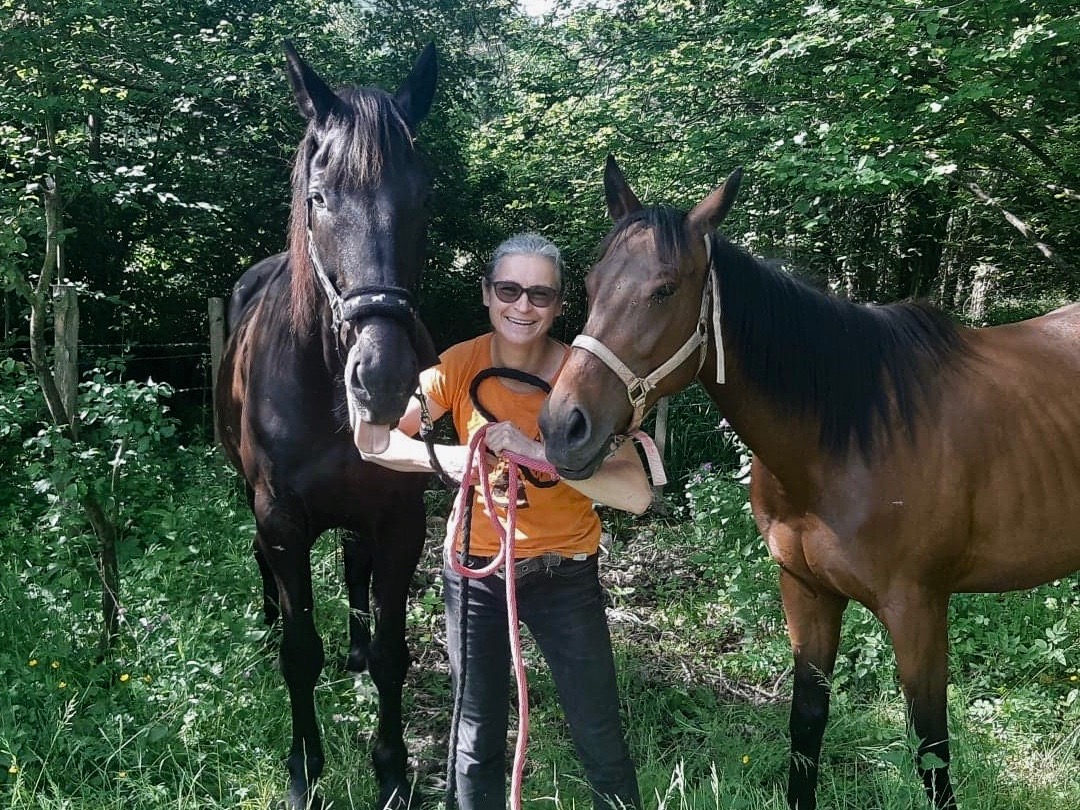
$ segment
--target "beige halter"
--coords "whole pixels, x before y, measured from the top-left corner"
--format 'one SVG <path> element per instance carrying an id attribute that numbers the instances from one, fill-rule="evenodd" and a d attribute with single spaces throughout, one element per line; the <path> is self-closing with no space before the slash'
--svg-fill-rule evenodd
<path id="1" fill-rule="evenodd" d="M 638 377 L 612 352 L 597 339 L 584 334 L 577 336 L 572 343 L 572 347 L 579 347 L 597 357 L 618 376 L 626 387 L 630 403 L 634 410 L 632 419 L 626 433 L 631 433 L 638 429 L 645 416 L 645 404 L 648 394 L 665 378 L 677 369 L 695 352 L 699 352 L 698 372 L 704 363 L 708 345 L 708 327 L 711 303 L 711 314 L 717 357 L 716 381 L 722 385 L 725 381 L 724 356 L 720 326 L 719 292 L 717 274 L 712 271 L 711 262 L 712 247 L 710 233 L 704 236 L 707 256 L 705 281 L 703 287 L 699 317 L 694 331 L 675 354 L 646 377 Z"/>

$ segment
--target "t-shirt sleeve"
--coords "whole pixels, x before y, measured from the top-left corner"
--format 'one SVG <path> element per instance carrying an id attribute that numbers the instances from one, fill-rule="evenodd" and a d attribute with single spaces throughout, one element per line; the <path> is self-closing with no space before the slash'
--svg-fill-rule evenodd
<path id="1" fill-rule="evenodd" d="M 454 411 L 465 367 L 468 362 L 469 353 L 466 344 L 456 344 L 442 353 L 438 364 L 423 371 L 420 375 L 420 387 L 429 399 L 445 411 Z"/>
<path id="2" fill-rule="evenodd" d="M 447 383 L 442 363 L 437 364 L 421 371 L 419 381 L 421 390 L 430 401 L 445 411 L 450 411 L 450 399 L 447 394 Z"/>

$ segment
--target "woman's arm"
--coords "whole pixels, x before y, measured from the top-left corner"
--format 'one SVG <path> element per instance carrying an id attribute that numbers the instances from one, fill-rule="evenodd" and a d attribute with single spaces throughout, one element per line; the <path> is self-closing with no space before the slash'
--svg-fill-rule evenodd
<path id="1" fill-rule="evenodd" d="M 653 492 L 641 461 L 631 442 L 627 441 L 620 446 L 617 451 L 607 458 L 590 478 L 582 480 L 562 479 L 569 485 L 593 500 L 603 504 L 639 515 L 644 513 L 653 502 Z"/>
<path id="2" fill-rule="evenodd" d="M 608 506 L 637 514 L 643 514 L 652 503 L 653 493 L 643 466 L 630 442 L 625 442 L 617 451 L 607 458 L 590 478 L 581 480 L 563 479 L 565 483 L 593 500 Z M 523 434 L 510 422 L 502 422 L 490 426 L 485 437 L 488 449 L 498 454 L 505 450 L 539 461 L 546 462 L 542 443 L 531 440 Z"/>
<path id="3" fill-rule="evenodd" d="M 386 450 L 379 454 L 361 453 L 363 459 L 387 468 L 403 472 L 434 472 L 425 443 L 412 437 L 420 429 L 421 413 L 419 402 L 413 397 L 399 422 L 398 427 L 390 432 L 390 440 Z M 436 456 L 446 473 L 456 480 L 460 480 L 463 474 L 468 454 L 468 447 L 436 444 L 434 448 Z M 426 397 L 426 403 L 433 423 L 445 413 L 445 409 Z"/>

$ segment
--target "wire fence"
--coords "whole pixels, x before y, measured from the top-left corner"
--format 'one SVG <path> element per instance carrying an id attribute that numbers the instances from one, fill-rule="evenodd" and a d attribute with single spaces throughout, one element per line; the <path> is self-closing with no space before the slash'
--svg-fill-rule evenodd
<path id="1" fill-rule="evenodd" d="M 155 382 L 168 384 L 173 393 L 164 403 L 171 414 L 177 417 L 188 434 L 194 438 L 213 439 L 212 357 L 209 342 L 177 342 L 173 343 L 78 343 L 78 379 L 83 380 L 96 369 L 104 370 L 120 381 Z M 30 348 L 18 346 L 8 349 L 7 355 L 22 362 L 30 362 Z"/>
<path id="2" fill-rule="evenodd" d="M 211 348 L 209 342 L 175 342 L 171 343 L 80 343 L 78 348 L 80 378 L 97 368 L 111 370 L 122 380 L 165 382 L 171 387 L 173 394 L 165 403 L 171 413 L 178 418 L 189 435 L 213 441 L 213 393 Z M 703 389 L 695 385 L 670 398 L 664 461 L 673 487 L 678 487 L 691 474 L 706 464 L 737 469 L 739 464 L 738 449 L 720 414 Z M 10 352 L 16 359 L 29 360 L 27 348 L 17 348 Z M 645 423 L 646 430 L 652 434 L 655 430 L 655 417 L 651 416 Z"/>

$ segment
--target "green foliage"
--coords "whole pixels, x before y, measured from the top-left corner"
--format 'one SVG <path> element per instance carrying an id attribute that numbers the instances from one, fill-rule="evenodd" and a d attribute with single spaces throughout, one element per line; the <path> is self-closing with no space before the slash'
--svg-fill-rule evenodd
<path id="1" fill-rule="evenodd" d="M 224 565 L 207 554 L 249 519 L 239 514 L 235 490 L 216 453 L 202 448 L 173 450 L 168 459 L 151 451 L 158 474 L 171 478 L 173 486 L 156 488 L 152 507 L 144 502 L 138 519 L 143 554 L 127 564 L 120 638 L 114 658 L 104 663 L 97 658 L 92 642 L 99 620 L 81 595 L 87 589 L 77 573 L 86 567 L 86 549 L 79 543 L 45 530 L 11 533 L 0 579 L 0 667 L 13 676 L 0 693 L 0 745 L 9 773 L 0 793 L 9 807 L 44 807 L 66 802 L 89 808 L 124 797 L 129 806 L 151 807 L 179 799 L 201 807 L 201 797 L 219 794 L 223 787 L 217 783 L 236 762 L 212 756 L 200 741 L 214 736 L 241 711 L 249 711 L 278 676 L 257 654 L 254 609 L 234 605 L 237 593 L 246 599 L 253 567 L 238 557 Z M 229 657 L 230 680 L 220 681 L 224 662 L 207 662 L 206 647 L 248 636 L 253 646 Z M 153 774 L 158 768 L 178 776 L 163 782 Z M 254 784 L 248 781 L 232 799 L 242 797 Z M 4 521 L 15 519 L 5 510 Z"/>
<path id="2" fill-rule="evenodd" d="M 24 519 L 20 503 L 0 507 L 6 554 L 0 559 L 0 669 L 8 676 L 0 693 L 0 803 L 15 810 L 128 807 L 137 810 L 267 807 L 280 797 L 285 781 L 280 761 L 288 740 L 287 696 L 258 616 L 258 578 L 249 551 L 253 524 L 234 476 L 214 450 L 150 446 L 149 455 L 168 486 L 149 485 L 138 523 L 142 553 L 126 564 L 123 621 L 114 661 L 101 664 L 93 649 L 96 619 L 77 572 L 85 565 L 85 548 Z M 745 510 L 746 489 L 727 471 L 708 470 L 687 481 L 687 520 L 677 525 L 638 524 L 636 537 L 608 553 L 602 568 L 615 602 L 610 614 L 629 740 L 648 808 L 782 810 L 787 769 L 788 649 L 771 564 Z M 953 607 L 951 716 L 954 773 L 963 805 L 991 794 L 1001 810 L 1047 810 L 1075 806 L 1080 793 L 1076 738 L 1080 626 L 1072 579 L 1024 594 L 956 597 Z M 888 647 L 865 671 L 863 649 L 873 618 L 850 612 L 834 682 L 833 713 L 825 743 L 820 799 L 831 807 L 919 808 L 923 800 Z M 438 804 L 451 694 L 443 655 L 439 544 L 434 535 L 417 579 L 407 621 L 415 662 L 406 688 L 408 739 L 422 795 Z M 328 664 L 316 692 L 328 755 L 323 792 L 337 807 L 366 807 L 376 792 L 367 751 L 375 700 L 366 675 L 355 681 Z M 530 745 L 525 797 L 553 797 L 555 808 L 587 807 L 590 798 L 547 671 L 529 644 Z M 345 598 L 337 550 L 328 536 L 313 551 L 318 622 L 332 660 L 344 643 Z M 446 499 L 432 498 L 432 507 L 445 515 Z"/>
<path id="3" fill-rule="evenodd" d="M 5 59 L 0 67 L 0 211 L 0 272 L 32 278 L 40 263 L 41 217 L 29 188 L 47 172 L 57 176 L 65 208 L 65 275 L 103 296 L 85 304 L 83 323 L 88 342 L 203 340 L 206 295 L 224 295 L 247 264 L 283 248 L 289 160 L 302 128 L 281 69 L 280 40 L 289 36 L 331 81 L 396 86 L 423 43 L 433 39 L 441 52 L 439 95 L 420 136 L 436 179 L 431 209 L 431 268 L 424 279 L 420 305 L 440 347 L 485 328 L 475 285 L 484 259 L 499 240 L 517 229 L 541 230 L 565 248 L 570 296 L 559 335 L 569 338 L 581 328 L 586 301 L 580 284 L 607 225 L 600 171 L 607 152 L 617 153 L 644 200 L 688 206 L 740 164 L 749 172 L 727 230 L 735 240 L 764 255 L 784 256 L 840 292 L 865 301 L 927 296 L 958 312 L 968 306 L 976 264 L 997 265 L 995 294 L 1023 299 L 1080 295 L 1068 258 L 1080 251 L 1073 222 L 1080 137 L 1076 10 L 1059 4 L 1000 0 L 926 8 L 865 0 L 837 9 L 816 4 L 648 2 L 562 3 L 544 20 L 523 15 L 509 3 L 426 0 L 408 5 L 289 0 L 274 5 L 180 0 L 144 7 L 104 0 L 3 0 L 0 4 Z M 1014 214 L 1066 262 L 1051 267 L 1002 213 Z M 973 197 L 976 182 L 992 203 Z"/>
<path id="4" fill-rule="evenodd" d="M 91 494 L 121 530 L 117 548 L 122 561 L 140 552 L 140 521 L 157 507 L 162 494 L 175 483 L 162 471 L 161 454 L 175 449 L 176 424 L 164 404 L 171 391 L 166 384 L 116 380 L 120 369 L 93 371 L 78 389 L 79 438 L 74 441 L 44 416 L 40 392 L 27 367 L 9 358 L 0 363 L 0 452 L 12 471 L 6 475 L 7 495 L 0 498 L 0 505 L 18 502 L 23 519 L 35 521 L 59 543 L 66 543 L 88 531 L 81 504 Z"/>
<path id="5" fill-rule="evenodd" d="M 554 25 L 511 27 L 508 64 L 513 90 L 501 116 L 485 122 L 477 138 L 477 162 L 495 160 L 520 198 L 506 213 L 567 241 L 572 272 L 585 270 L 604 223 L 600 174 L 606 152 L 616 152 L 643 200 L 690 206 L 739 164 L 748 168 L 741 199 L 724 230 L 763 255 L 783 255 L 856 299 L 882 301 L 922 295 L 959 310 L 967 304 L 973 264 L 987 260 L 1004 268 L 1000 283 L 1009 292 L 1077 290 L 1075 272 L 1048 268 L 1017 230 L 968 192 L 967 182 L 977 182 L 1067 257 L 1077 253 L 1073 218 L 1079 121 L 1078 94 L 1064 88 L 1080 83 L 1080 65 L 1073 56 L 1080 21 L 1074 9 L 1005 1 L 990 10 L 973 2 L 925 9 L 870 0 L 835 8 L 815 4 L 654 2 L 576 5 Z"/>

